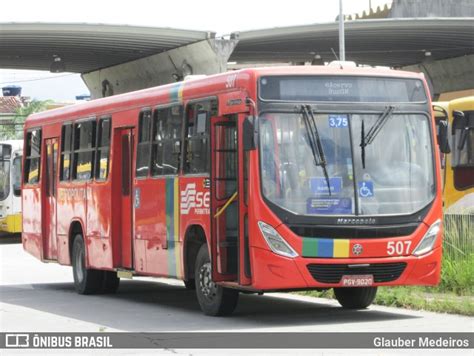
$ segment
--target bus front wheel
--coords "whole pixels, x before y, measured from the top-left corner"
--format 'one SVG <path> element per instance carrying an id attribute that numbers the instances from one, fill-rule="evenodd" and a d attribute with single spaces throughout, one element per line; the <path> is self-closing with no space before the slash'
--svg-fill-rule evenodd
<path id="1" fill-rule="evenodd" d="M 203 312 L 207 315 L 212 316 L 220 316 L 232 314 L 238 302 L 239 292 L 236 290 L 225 288 L 214 283 L 212 279 L 211 265 L 207 245 L 205 244 L 201 246 L 201 247 L 197 255 L 195 267 L 195 282 L 197 299 Z"/>
<path id="2" fill-rule="evenodd" d="M 363 309 L 368 307 L 374 301 L 377 291 L 377 287 L 347 287 L 345 288 L 334 288 L 334 293 L 336 298 L 343 308 L 350 309 Z"/>
<path id="3" fill-rule="evenodd" d="M 72 258 L 74 285 L 78 294 L 95 294 L 101 292 L 103 287 L 104 271 L 91 269 L 86 269 L 85 258 L 85 249 L 84 240 L 81 234 L 76 234 L 73 241 Z"/>

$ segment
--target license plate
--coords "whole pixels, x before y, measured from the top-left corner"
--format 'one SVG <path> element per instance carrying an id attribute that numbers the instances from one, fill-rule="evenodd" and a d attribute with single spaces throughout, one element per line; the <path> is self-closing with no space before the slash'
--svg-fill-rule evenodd
<path id="1" fill-rule="evenodd" d="M 350 287 L 361 287 L 370 286 L 374 283 L 373 276 L 374 275 L 343 275 L 341 279 L 341 282 L 343 286 Z"/>

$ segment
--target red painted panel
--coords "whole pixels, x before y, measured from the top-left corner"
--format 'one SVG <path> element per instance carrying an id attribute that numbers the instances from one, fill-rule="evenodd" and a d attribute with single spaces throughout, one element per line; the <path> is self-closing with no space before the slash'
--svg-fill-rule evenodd
<path id="1" fill-rule="evenodd" d="M 135 207 L 134 211 L 135 217 L 135 235 L 136 239 L 145 241 L 146 266 L 145 271 L 151 274 L 164 275 L 168 275 L 168 249 L 166 231 L 166 216 L 165 207 L 166 201 L 165 182 L 165 178 L 150 178 L 136 180 L 135 191 L 135 198 L 140 200 L 135 202 Z"/>
<path id="2" fill-rule="evenodd" d="M 111 269 L 112 263 L 112 251 L 109 239 L 93 237 L 88 237 L 87 239 L 89 267 L 99 269 Z"/>
<path id="3" fill-rule="evenodd" d="M 57 237 L 58 249 L 58 259 L 59 264 L 66 265 L 71 265 L 70 253 L 69 248 L 69 239 L 67 235 L 58 235 Z"/>

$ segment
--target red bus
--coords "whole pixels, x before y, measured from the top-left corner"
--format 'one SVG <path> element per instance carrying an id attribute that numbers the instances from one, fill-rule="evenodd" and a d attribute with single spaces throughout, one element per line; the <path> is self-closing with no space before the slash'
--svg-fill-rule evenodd
<path id="1" fill-rule="evenodd" d="M 187 288 L 195 288 L 201 309 L 207 315 L 224 315 L 234 311 L 240 292 L 261 292 L 334 288 L 336 298 L 344 308 L 364 308 L 372 303 L 378 286 L 409 285 L 436 285 L 440 278 L 441 242 L 441 183 L 434 122 L 428 88 L 422 75 L 385 69 L 361 68 L 340 64 L 336 66 L 312 66 L 248 69 L 191 80 L 110 97 L 32 115 L 26 120 L 22 192 L 23 220 L 22 242 L 25 250 L 43 261 L 73 266 L 75 289 L 81 294 L 116 292 L 121 277 L 154 276 L 177 278 L 184 281 Z"/>

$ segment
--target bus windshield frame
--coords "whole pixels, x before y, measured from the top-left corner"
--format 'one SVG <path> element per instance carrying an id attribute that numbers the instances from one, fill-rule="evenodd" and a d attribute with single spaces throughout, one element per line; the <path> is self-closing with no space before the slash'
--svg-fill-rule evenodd
<path id="1" fill-rule="evenodd" d="M 317 209 L 304 213 L 295 211 L 284 206 L 279 202 L 268 198 L 264 191 L 270 186 L 264 180 L 262 169 L 262 160 L 261 133 L 259 132 L 258 146 L 260 161 L 260 185 L 262 192 L 262 197 L 268 206 L 282 219 L 290 224 L 338 224 L 341 217 L 356 218 L 373 223 L 415 223 L 426 214 L 435 199 L 438 183 L 436 168 L 435 146 L 431 116 L 431 110 L 423 82 L 416 78 L 410 78 L 388 77 L 389 80 L 407 80 L 421 88 L 422 94 L 418 95 L 422 100 L 411 101 L 395 100 L 389 97 L 373 102 L 361 100 L 347 101 L 329 100 L 310 100 L 306 97 L 292 100 L 275 100 L 261 95 L 261 80 L 270 77 L 261 76 L 258 80 L 257 85 L 259 102 L 258 123 L 257 127 L 260 132 L 261 118 L 268 114 L 301 116 L 301 105 L 310 103 L 314 116 L 326 115 L 324 121 L 316 120 L 317 127 L 324 132 L 324 123 L 331 118 L 343 119 L 333 125 L 342 133 L 344 128 L 338 126 L 342 121 L 342 126 L 347 126 L 349 134 L 345 138 L 349 144 L 349 151 L 350 162 L 349 166 L 353 173 L 362 175 L 353 180 L 352 195 L 352 211 L 345 209 L 343 203 L 333 204 L 334 209 L 322 213 Z M 400 117 L 410 117 L 410 120 L 422 121 L 424 142 L 424 157 L 429 161 L 422 175 L 428 177 L 427 186 L 430 194 L 423 196 L 422 203 L 411 205 L 410 209 L 399 211 L 390 211 L 380 212 L 367 210 L 362 213 L 359 195 L 359 184 L 363 184 L 364 170 L 362 164 L 364 159 L 363 155 L 367 155 L 366 163 L 369 167 L 373 165 L 372 158 L 373 152 L 385 139 L 384 130 L 393 130 L 395 124 Z M 361 147 L 361 121 L 364 121 L 366 135 L 388 108 L 389 113 L 372 143 Z M 327 194 L 327 199 L 337 198 L 337 194 L 331 195 L 332 191 L 326 187 L 341 184 L 330 179 L 329 185 L 322 172 L 316 175 L 313 190 L 318 189 Z M 312 162 L 310 150 L 303 155 L 305 160 Z M 357 127 L 353 128 L 352 116 L 359 118 Z M 331 150 L 322 145 L 326 155 L 331 155 Z M 384 77 L 361 76 L 360 78 L 375 78 L 388 79 Z M 407 144 L 409 140 L 406 136 L 403 144 Z M 405 131 L 414 129 L 405 126 Z M 318 76 L 298 76 L 314 78 Z M 391 167 L 387 161 L 386 169 Z M 344 75 L 337 78 L 344 79 Z M 322 76 L 326 78 L 335 76 Z M 300 177 L 299 173 L 294 177 Z"/>

